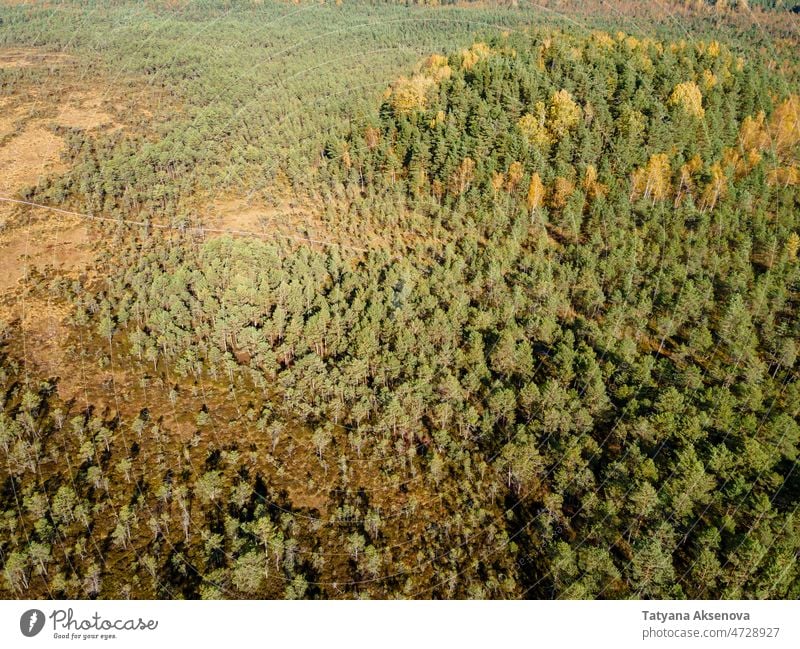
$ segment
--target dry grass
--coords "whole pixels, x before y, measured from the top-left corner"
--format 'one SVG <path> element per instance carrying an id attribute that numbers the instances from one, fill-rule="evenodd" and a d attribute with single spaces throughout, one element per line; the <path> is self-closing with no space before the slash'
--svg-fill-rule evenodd
<path id="1" fill-rule="evenodd" d="M 0 317 L 10 322 L 18 322 L 19 340 L 27 365 L 39 375 L 45 377 L 64 376 L 66 346 L 69 331 L 66 323 L 69 312 L 68 307 L 50 302 L 40 298 L 27 297 L 23 299 L 20 295 L 15 301 L 0 305 Z"/>
<path id="2" fill-rule="evenodd" d="M 40 178 L 53 174 L 62 172 L 66 169 L 59 159 L 64 144 L 61 138 L 37 124 L 33 124 L 11 137 L 4 146 L 0 146 L 0 168 L 3 172 L 0 176 L 0 195 L 11 196 L 24 187 L 36 184 Z"/>
<path id="3" fill-rule="evenodd" d="M 42 297 L 42 291 L 33 291 L 34 278 L 50 281 L 57 275 L 77 278 L 94 260 L 95 246 L 86 224 L 76 219 L 58 220 L 43 218 L 0 231 L 0 319 L 15 323 L 26 361 L 40 376 L 69 378 L 73 373 L 64 371 L 69 333 L 67 322 L 70 307 L 62 302 Z M 69 396 L 75 396 L 76 388 L 72 386 Z"/>
<path id="4" fill-rule="evenodd" d="M 59 216 L 57 220 L 50 218 L 30 222 L 0 232 L 0 247 L 3 251 L 0 261 L 0 290 L 4 293 L 17 287 L 35 270 L 43 274 L 47 267 L 63 274 L 75 274 L 84 269 L 94 259 L 94 245 L 93 238 L 86 223 L 67 217 Z"/>
<path id="5" fill-rule="evenodd" d="M 8 48 L 0 51 L 0 68 L 41 67 L 51 67 L 71 62 L 74 60 L 71 56 L 61 52 L 48 52 L 37 50 L 33 48 Z"/>
<path id="6" fill-rule="evenodd" d="M 231 230 L 237 230 L 259 232 L 266 232 L 267 227 L 274 228 L 277 224 L 270 217 L 270 209 L 260 204 L 250 202 L 241 198 L 232 198 L 217 201 L 211 204 L 208 213 L 203 222 L 203 227 Z"/>
<path id="7" fill-rule="evenodd" d="M 97 91 L 91 92 L 74 92 L 69 94 L 64 102 L 59 108 L 58 114 L 54 120 L 58 125 L 73 128 L 77 128 L 89 130 L 102 127 L 115 125 L 114 117 L 101 108 L 105 98 Z"/>
<path id="8" fill-rule="evenodd" d="M 15 105 L 10 97 L 0 98 L 0 141 L 13 134 L 17 129 L 16 124 L 23 115 L 23 109 Z"/>

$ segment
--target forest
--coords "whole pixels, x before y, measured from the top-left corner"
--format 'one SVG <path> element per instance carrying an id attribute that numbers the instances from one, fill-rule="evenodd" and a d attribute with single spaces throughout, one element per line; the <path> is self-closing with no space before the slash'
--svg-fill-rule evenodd
<path id="1" fill-rule="evenodd" d="M 0 3 L 0 161 L 9 171 L 0 183 L 0 257 L 0 340 L 0 595 L 6 598 L 605 599 L 800 599 L 800 318 L 800 93 L 797 17 L 789 3 L 765 2 L 654 3 L 300 3 L 205 0 L 191 3 L 65 0 L 44 5 Z"/>

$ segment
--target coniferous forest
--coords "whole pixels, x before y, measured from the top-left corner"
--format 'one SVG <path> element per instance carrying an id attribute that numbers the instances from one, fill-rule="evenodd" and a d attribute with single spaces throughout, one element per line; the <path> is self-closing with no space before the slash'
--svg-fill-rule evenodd
<path id="1" fill-rule="evenodd" d="M 800 376 L 800 13 L 784 2 L 366 2 L 62 0 L 43 4 L 0 1 L 0 596 L 10 598 L 800 599 Z"/>

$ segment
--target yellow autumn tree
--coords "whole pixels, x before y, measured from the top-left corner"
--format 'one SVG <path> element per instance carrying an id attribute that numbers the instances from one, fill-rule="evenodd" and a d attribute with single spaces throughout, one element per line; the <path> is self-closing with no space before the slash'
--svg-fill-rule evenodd
<path id="1" fill-rule="evenodd" d="M 676 194 L 675 203 L 675 207 L 679 206 L 685 195 L 694 193 L 695 186 L 693 177 L 698 171 L 702 169 L 703 164 L 699 155 L 695 155 L 692 159 L 683 164 L 680 168 L 680 173 L 679 186 Z"/>
<path id="2" fill-rule="evenodd" d="M 742 154 L 735 168 L 737 178 L 749 171 L 762 160 L 761 152 L 772 151 L 778 156 L 778 164 L 768 171 L 767 180 L 771 185 L 796 185 L 800 182 L 798 169 L 795 162 L 797 155 L 795 148 L 800 142 L 800 96 L 790 95 L 787 99 L 777 105 L 768 122 L 763 110 L 754 117 L 748 116 L 742 122 L 739 132 L 739 146 Z M 788 166 L 779 166 L 788 161 Z"/>
<path id="3" fill-rule="evenodd" d="M 365 130 L 364 135 L 365 142 L 369 150 L 375 149 L 378 145 L 380 141 L 381 133 L 379 129 L 371 126 L 367 126 Z"/>
<path id="4" fill-rule="evenodd" d="M 513 192 L 516 188 L 523 176 L 523 168 L 521 163 L 517 161 L 513 161 L 509 166 L 506 183 L 507 192 Z"/>
<path id="5" fill-rule="evenodd" d="M 581 108 L 574 100 L 568 90 L 563 89 L 554 93 L 551 99 L 548 114 L 549 121 L 548 125 L 550 132 L 559 137 L 564 135 L 578 123 L 582 114 Z"/>
<path id="6" fill-rule="evenodd" d="M 566 206 L 568 200 L 574 191 L 576 185 L 570 180 L 563 177 L 557 177 L 554 181 L 549 203 L 553 208 L 560 209 Z"/>
<path id="7" fill-rule="evenodd" d="M 591 34 L 591 41 L 595 43 L 601 47 L 609 50 L 613 50 L 617 44 L 612 37 L 607 32 L 601 31 L 596 31 Z"/>
<path id="8" fill-rule="evenodd" d="M 505 174 L 501 171 L 493 172 L 491 181 L 491 185 L 494 193 L 497 194 L 502 190 L 505 183 Z"/>
<path id="9" fill-rule="evenodd" d="M 411 78 L 403 77 L 397 80 L 391 90 L 390 100 L 393 107 L 398 113 L 409 113 L 415 110 L 420 110 L 424 108 L 426 104 L 426 96 L 428 91 L 435 83 L 433 79 L 421 74 L 415 74 Z"/>
<path id="10" fill-rule="evenodd" d="M 349 142 L 344 142 L 342 146 L 342 150 L 341 159 L 346 169 L 350 169 L 352 165 L 352 161 L 350 153 L 350 146 Z"/>
<path id="11" fill-rule="evenodd" d="M 433 54 L 427 59 L 423 65 L 423 73 L 427 76 L 431 78 L 437 83 L 451 76 L 452 71 L 448 63 L 448 59 L 445 55 Z"/>
<path id="12" fill-rule="evenodd" d="M 745 166 L 745 171 L 748 171 L 755 167 L 762 159 L 762 155 L 757 151 L 748 151 L 745 156 L 742 162 Z"/>
<path id="13" fill-rule="evenodd" d="M 605 195 L 607 191 L 607 187 L 598 181 L 598 173 L 596 167 L 591 164 L 587 166 L 584 178 L 582 182 L 582 186 L 588 197 L 594 199 Z"/>
<path id="14" fill-rule="evenodd" d="M 726 147 L 722 152 L 722 165 L 727 169 L 732 169 L 734 170 L 741 169 L 742 165 L 742 156 L 738 149 L 733 147 Z"/>
<path id="15" fill-rule="evenodd" d="M 540 148 L 547 148 L 555 139 L 564 135 L 578 123 L 583 113 L 581 108 L 565 88 L 554 93 L 547 107 L 540 101 L 536 102 L 532 111 L 523 115 L 518 122 L 518 126 L 530 143 Z"/>
<path id="16" fill-rule="evenodd" d="M 788 152 L 800 143 L 800 96 L 792 95 L 777 106 L 770 120 L 770 125 L 769 129 L 773 145 L 780 156 Z"/>
<path id="17" fill-rule="evenodd" d="M 469 71 L 476 63 L 490 54 L 492 50 L 486 43 L 479 42 L 472 45 L 469 49 L 462 51 L 462 68 Z"/>
<path id="18" fill-rule="evenodd" d="M 545 190 L 544 186 L 538 173 L 534 173 L 531 178 L 527 196 L 527 206 L 530 212 L 532 213 L 543 205 Z"/>
<path id="19" fill-rule="evenodd" d="M 718 200 L 726 195 L 727 191 L 727 179 L 721 163 L 715 162 L 711 167 L 711 178 L 703 192 L 701 203 L 702 209 L 708 209 L 713 210 Z"/>
<path id="20" fill-rule="evenodd" d="M 436 199 L 440 202 L 444 194 L 445 188 L 443 183 L 438 179 L 434 179 L 431 184 L 431 189 L 432 193 Z"/>
<path id="21" fill-rule="evenodd" d="M 798 256 L 798 251 L 800 251 L 800 236 L 796 232 L 792 232 L 789 236 L 787 240 L 786 248 L 788 259 L 791 261 L 796 261 Z"/>
<path id="22" fill-rule="evenodd" d="M 670 97 L 668 104 L 681 107 L 686 112 L 699 118 L 704 117 L 704 109 L 702 105 L 702 94 L 697 84 L 692 81 L 677 84 Z"/>
<path id="23" fill-rule="evenodd" d="M 713 88 L 718 84 L 718 80 L 716 76 L 711 70 L 705 69 L 702 73 L 702 77 L 701 82 L 703 87 L 707 92 Z"/>
<path id="24" fill-rule="evenodd" d="M 540 148 L 545 148 L 551 144 L 551 136 L 546 125 L 546 112 L 544 103 L 540 101 L 534 105 L 534 112 L 525 114 L 518 120 L 518 126 L 520 130 L 526 138 L 531 144 Z"/>
<path id="25" fill-rule="evenodd" d="M 645 167 L 635 170 L 632 177 L 632 199 L 640 196 L 653 201 L 662 200 L 668 196 L 671 190 L 671 168 L 667 154 L 653 154 Z"/>
<path id="26" fill-rule="evenodd" d="M 748 116 L 744 119 L 740 127 L 739 134 L 739 144 L 744 151 L 763 150 L 767 149 L 770 145 L 770 137 L 765 124 L 765 114 L 762 110 L 756 117 Z"/>
<path id="27" fill-rule="evenodd" d="M 467 190 L 474 176 L 474 172 L 476 164 L 474 160 L 469 157 L 465 157 L 457 169 L 455 170 L 450 179 L 450 189 L 453 193 L 462 194 Z"/>
<path id="28" fill-rule="evenodd" d="M 800 167 L 794 165 L 786 167 L 777 167 L 771 170 L 767 175 L 767 181 L 770 185 L 777 186 L 794 186 L 800 184 Z"/>

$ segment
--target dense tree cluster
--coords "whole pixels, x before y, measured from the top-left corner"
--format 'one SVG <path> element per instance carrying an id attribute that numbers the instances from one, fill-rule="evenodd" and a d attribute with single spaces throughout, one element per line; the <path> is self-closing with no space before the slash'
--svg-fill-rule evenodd
<path id="1" fill-rule="evenodd" d="M 302 193 L 314 186 L 313 170 L 328 133 L 336 130 L 353 115 L 372 111 L 374 91 L 401 68 L 436 49 L 445 37 L 450 43 L 470 43 L 475 30 L 490 26 L 511 27 L 526 19 L 521 13 L 495 8 L 455 10 L 444 18 L 434 9 L 409 9 L 400 5 L 364 3 L 343 7 L 315 3 L 300 10 L 291 3 L 205 0 L 168 6 L 158 1 L 143 9 L 138 2 L 124 1 L 87 6 L 5 7 L 0 45 L 37 46 L 45 33 L 48 48 L 79 51 L 82 77 L 108 94 L 124 83 L 139 95 L 142 86 L 159 95 L 158 104 L 138 107 L 156 116 L 148 122 L 137 118 L 137 107 L 126 116 L 136 127 L 97 133 L 78 128 L 66 134 L 69 172 L 30 188 L 26 195 L 41 202 L 69 203 L 83 211 L 101 212 L 118 217 L 188 222 L 209 208 L 206 202 L 238 190 L 254 194 L 268 202 L 288 187 Z M 0 68 L 0 94 L 47 88 L 50 69 Z"/>

